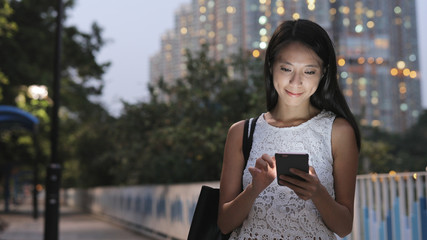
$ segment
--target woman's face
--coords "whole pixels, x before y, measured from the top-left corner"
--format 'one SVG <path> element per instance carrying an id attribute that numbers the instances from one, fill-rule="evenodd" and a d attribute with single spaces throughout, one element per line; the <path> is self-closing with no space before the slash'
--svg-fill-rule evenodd
<path id="1" fill-rule="evenodd" d="M 314 94 L 318 86 L 323 73 L 323 64 L 321 59 L 317 56 L 315 52 L 301 43 L 297 42 L 291 42 L 280 50 L 274 62 L 272 71 L 274 87 L 278 93 L 280 104 L 284 104 L 290 106 L 296 106 L 305 105 L 309 103 L 310 96 Z"/>

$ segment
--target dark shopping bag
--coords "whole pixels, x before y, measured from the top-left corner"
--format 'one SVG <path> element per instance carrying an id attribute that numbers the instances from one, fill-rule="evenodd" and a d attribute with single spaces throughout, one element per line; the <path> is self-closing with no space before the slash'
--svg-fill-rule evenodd
<path id="1" fill-rule="evenodd" d="M 202 187 L 193 217 L 190 229 L 187 240 L 223 240 L 228 239 L 229 235 L 223 235 L 220 231 L 217 225 L 218 213 L 219 193 L 219 189 L 208 187 L 210 186 L 202 186 Z"/>

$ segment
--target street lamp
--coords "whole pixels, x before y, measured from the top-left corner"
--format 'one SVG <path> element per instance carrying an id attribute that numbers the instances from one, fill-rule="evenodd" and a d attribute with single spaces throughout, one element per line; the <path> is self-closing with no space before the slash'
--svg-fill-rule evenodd
<path id="1" fill-rule="evenodd" d="M 40 153 L 40 149 L 38 140 L 37 135 L 36 133 L 33 133 L 33 138 L 34 146 L 36 150 L 36 154 L 34 162 L 33 171 L 33 219 L 37 219 L 39 214 L 38 211 L 38 187 L 37 189 L 38 181 L 38 163 L 41 155 Z M 48 97 L 48 90 L 46 86 L 42 85 L 32 85 L 28 87 L 27 93 L 30 98 L 34 100 L 40 100 L 47 99 Z"/>
<path id="2" fill-rule="evenodd" d="M 48 90 L 46 86 L 42 85 L 32 85 L 28 87 L 28 91 L 27 92 L 30 98 L 39 100 L 46 99 L 48 96 Z"/>

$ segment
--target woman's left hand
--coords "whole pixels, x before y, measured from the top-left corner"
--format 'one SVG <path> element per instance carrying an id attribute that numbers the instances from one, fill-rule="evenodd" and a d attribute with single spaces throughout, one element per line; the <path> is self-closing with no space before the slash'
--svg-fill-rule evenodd
<path id="1" fill-rule="evenodd" d="M 287 187 L 291 188 L 301 199 L 305 200 L 309 200 L 315 198 L 319 193 L 323 187 L 319 180 L 314 168 L 311 165 L 309 168 L 309 173 L 304 172 L 300 170 L 293 168 L 290 169 L 290 172 L 300 177 L 305 180 L 300 180 L 296 178 L 288 176 L 282 175 L 279 176 L 280 184 Z"/>

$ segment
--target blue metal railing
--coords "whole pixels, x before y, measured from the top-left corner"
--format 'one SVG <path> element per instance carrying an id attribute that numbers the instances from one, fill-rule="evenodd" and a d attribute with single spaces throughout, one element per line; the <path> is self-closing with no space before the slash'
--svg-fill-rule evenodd
<path id="1" fill-rule="evenodd" d="M 172 185 L 157 185 L 122 187 L 103 187 L 86 190 L 68 189 L 63 191 L 63 198 L 68 205 L 86 208 L 93 213 L 102 215 L 118 221 L 124 225 L 138 231 L 149 233 L 165 238 L 186 239 L 200 190 L 202 184 L 218 188 L 219 182 L 211 182 L 209 183 L 199 183 Z M 392 172 L 388 174 L 371 174 L 358 176 L 356 186 L 354 219 L 353 232 L 343 239 L 350 240 L 427 240 L 427 211 L 426 207 L 427 185 L 427 172 L 396 173 Z"/>

